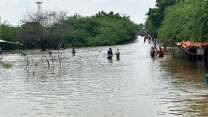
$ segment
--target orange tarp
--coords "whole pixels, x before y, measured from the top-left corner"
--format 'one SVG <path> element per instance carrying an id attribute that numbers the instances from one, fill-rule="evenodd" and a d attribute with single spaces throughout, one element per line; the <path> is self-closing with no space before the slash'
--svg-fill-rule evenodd
<path id="1" fill-rule="evenodd" d="M 176 45 L 178 45 L 184 48 L 188 49 L 194 47 L 208 47 L 208 42 L 191 42 L 185 41 L 187 42 L 181 42 Z"/>

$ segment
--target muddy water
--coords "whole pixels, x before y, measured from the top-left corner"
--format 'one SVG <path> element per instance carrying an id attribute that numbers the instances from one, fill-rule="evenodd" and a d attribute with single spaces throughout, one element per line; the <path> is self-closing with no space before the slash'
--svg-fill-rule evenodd
<path id="1" fill-rule="evenodd" d="M 73 57 L 70 49 L 61 51 L 61 68 L 57 58 L 57 52 L 53 50 L 53 59 L 47 55 L 50 63 L 50 67 L 48 67 L 46 59 L 37 51 L 30 52 L 29 57 L 29 67 L 26 67 L 25 57 L 21 56 L 18 54 L 11 54 L 5 55 L 3 61 L 13 65 L 11 69 L 0 68 L 0 116 L 3 117 L 177 117 L 204 117 L 208 116 L 208 88 L 204 81 L 203 77 L 205 73 L 200 67 L 188 62 L 167 56 L 163 59 L 156 59 L 154 60 L 149 57 L 149 51 L 150 45 L 142 43 L 144 42 L 139 40 L 134 43 L 125 45 L 115 46 L 111 47 L 115 50 L 119 48 L 121 52 L 121 59 L 117 61 L 114 57 L 112 61 L 106 60 L 106 51 L 109 47 L 82 48 L 77 50 L 77 54 Z"/>

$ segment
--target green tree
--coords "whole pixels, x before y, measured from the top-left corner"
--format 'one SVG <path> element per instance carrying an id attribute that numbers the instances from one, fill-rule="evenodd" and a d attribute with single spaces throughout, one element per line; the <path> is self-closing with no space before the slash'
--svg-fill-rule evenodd
<path id="1" fill-rule="evenodd" d="M 3 24 L 1 24 L 0 33 L 0 39 L 1 39 L 12 42 L 16 42 L 17 40 L 17 36 L 16 35 L 18 28 L 16 27 L 11 26 L 5 23 Z M 13 49 L 17 48 L 17 46 L 5 43 L 1 43 L 2 50 L 3 49 Z"/>
<path id="2" fill-rule="evenodd" d="M 177 0 L 156 0 L 156 8 L 150 8 L 148 13 L 147 14 L 148 17 L 145 24 L 146 29 L 149 34 L 153 35 L 157 35 L 158 29 L 159 29 L 164 18 L 164 15 L 167 8 L 175 4 L 176 4 Z"/>
<path id="3" fill-rule="evenodd" d="M 158 32 L 159 38 L 163 41 L 167 41 L 167 39 L 169 39 L 173 42 L 182 40 L 201 41 L 206 41 L 207 39 L 208 30 L 207 28 L 208 24 L 208 20 L 207 3 L 203 0 L 186 0 L 188 1 L 183 1 L 179 2 L 175 5 L 169 8 L 166 12 L 164 20 Z"/>

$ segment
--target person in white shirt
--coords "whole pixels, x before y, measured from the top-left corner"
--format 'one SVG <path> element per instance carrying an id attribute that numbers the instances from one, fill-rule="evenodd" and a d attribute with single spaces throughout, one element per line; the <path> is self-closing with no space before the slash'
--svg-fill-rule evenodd
<path id="1" fill-rule="evenodd" d="M 116 53 L 116 58 L 119 59 L 120 59 L 120 52 L 118 48 L 116 52 L 115 55 Z"/>

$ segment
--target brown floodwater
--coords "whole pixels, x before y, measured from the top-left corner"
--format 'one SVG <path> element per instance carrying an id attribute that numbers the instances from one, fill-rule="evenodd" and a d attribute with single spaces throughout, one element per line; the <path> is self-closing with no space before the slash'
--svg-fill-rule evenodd
<path id="1" fill-rule="evenodd" d="M 208 88 L 204 81 L 205 68 L 187 61 L 173 58 L 168 55 L 161 59 L 151 59 L 149 54 L 150 44 L 143 44 L 143 40 L 139 39 L 134 43 L 124 45 L 112 46 L 112 50 L 120 49 L 121 53 L 121 57 L 119 61 L 114 57 L 112 61 L 107 60 L 106 57 L 107 46 L 101 47 L 78 48 L 75 57 L 71 53 L 71 49 L 62 50 L 60 55 L 61 59 L 61 67 L 60 67 L 57 55 L 57 51 L 53 51 L 53 59 L 47 55 L 50 63 L 50 68 L 45 58 L 37 51 L 29 51 L 29 67 L 27 67 L 27 63 L 24 57 L 19 54 L 7 54 L 2 61 L 8 63 L 12 64 L 12 68 L 6 69 L 0 66 L 0 116 L 3 117 L 177 117 L 208 117 Z"/>

